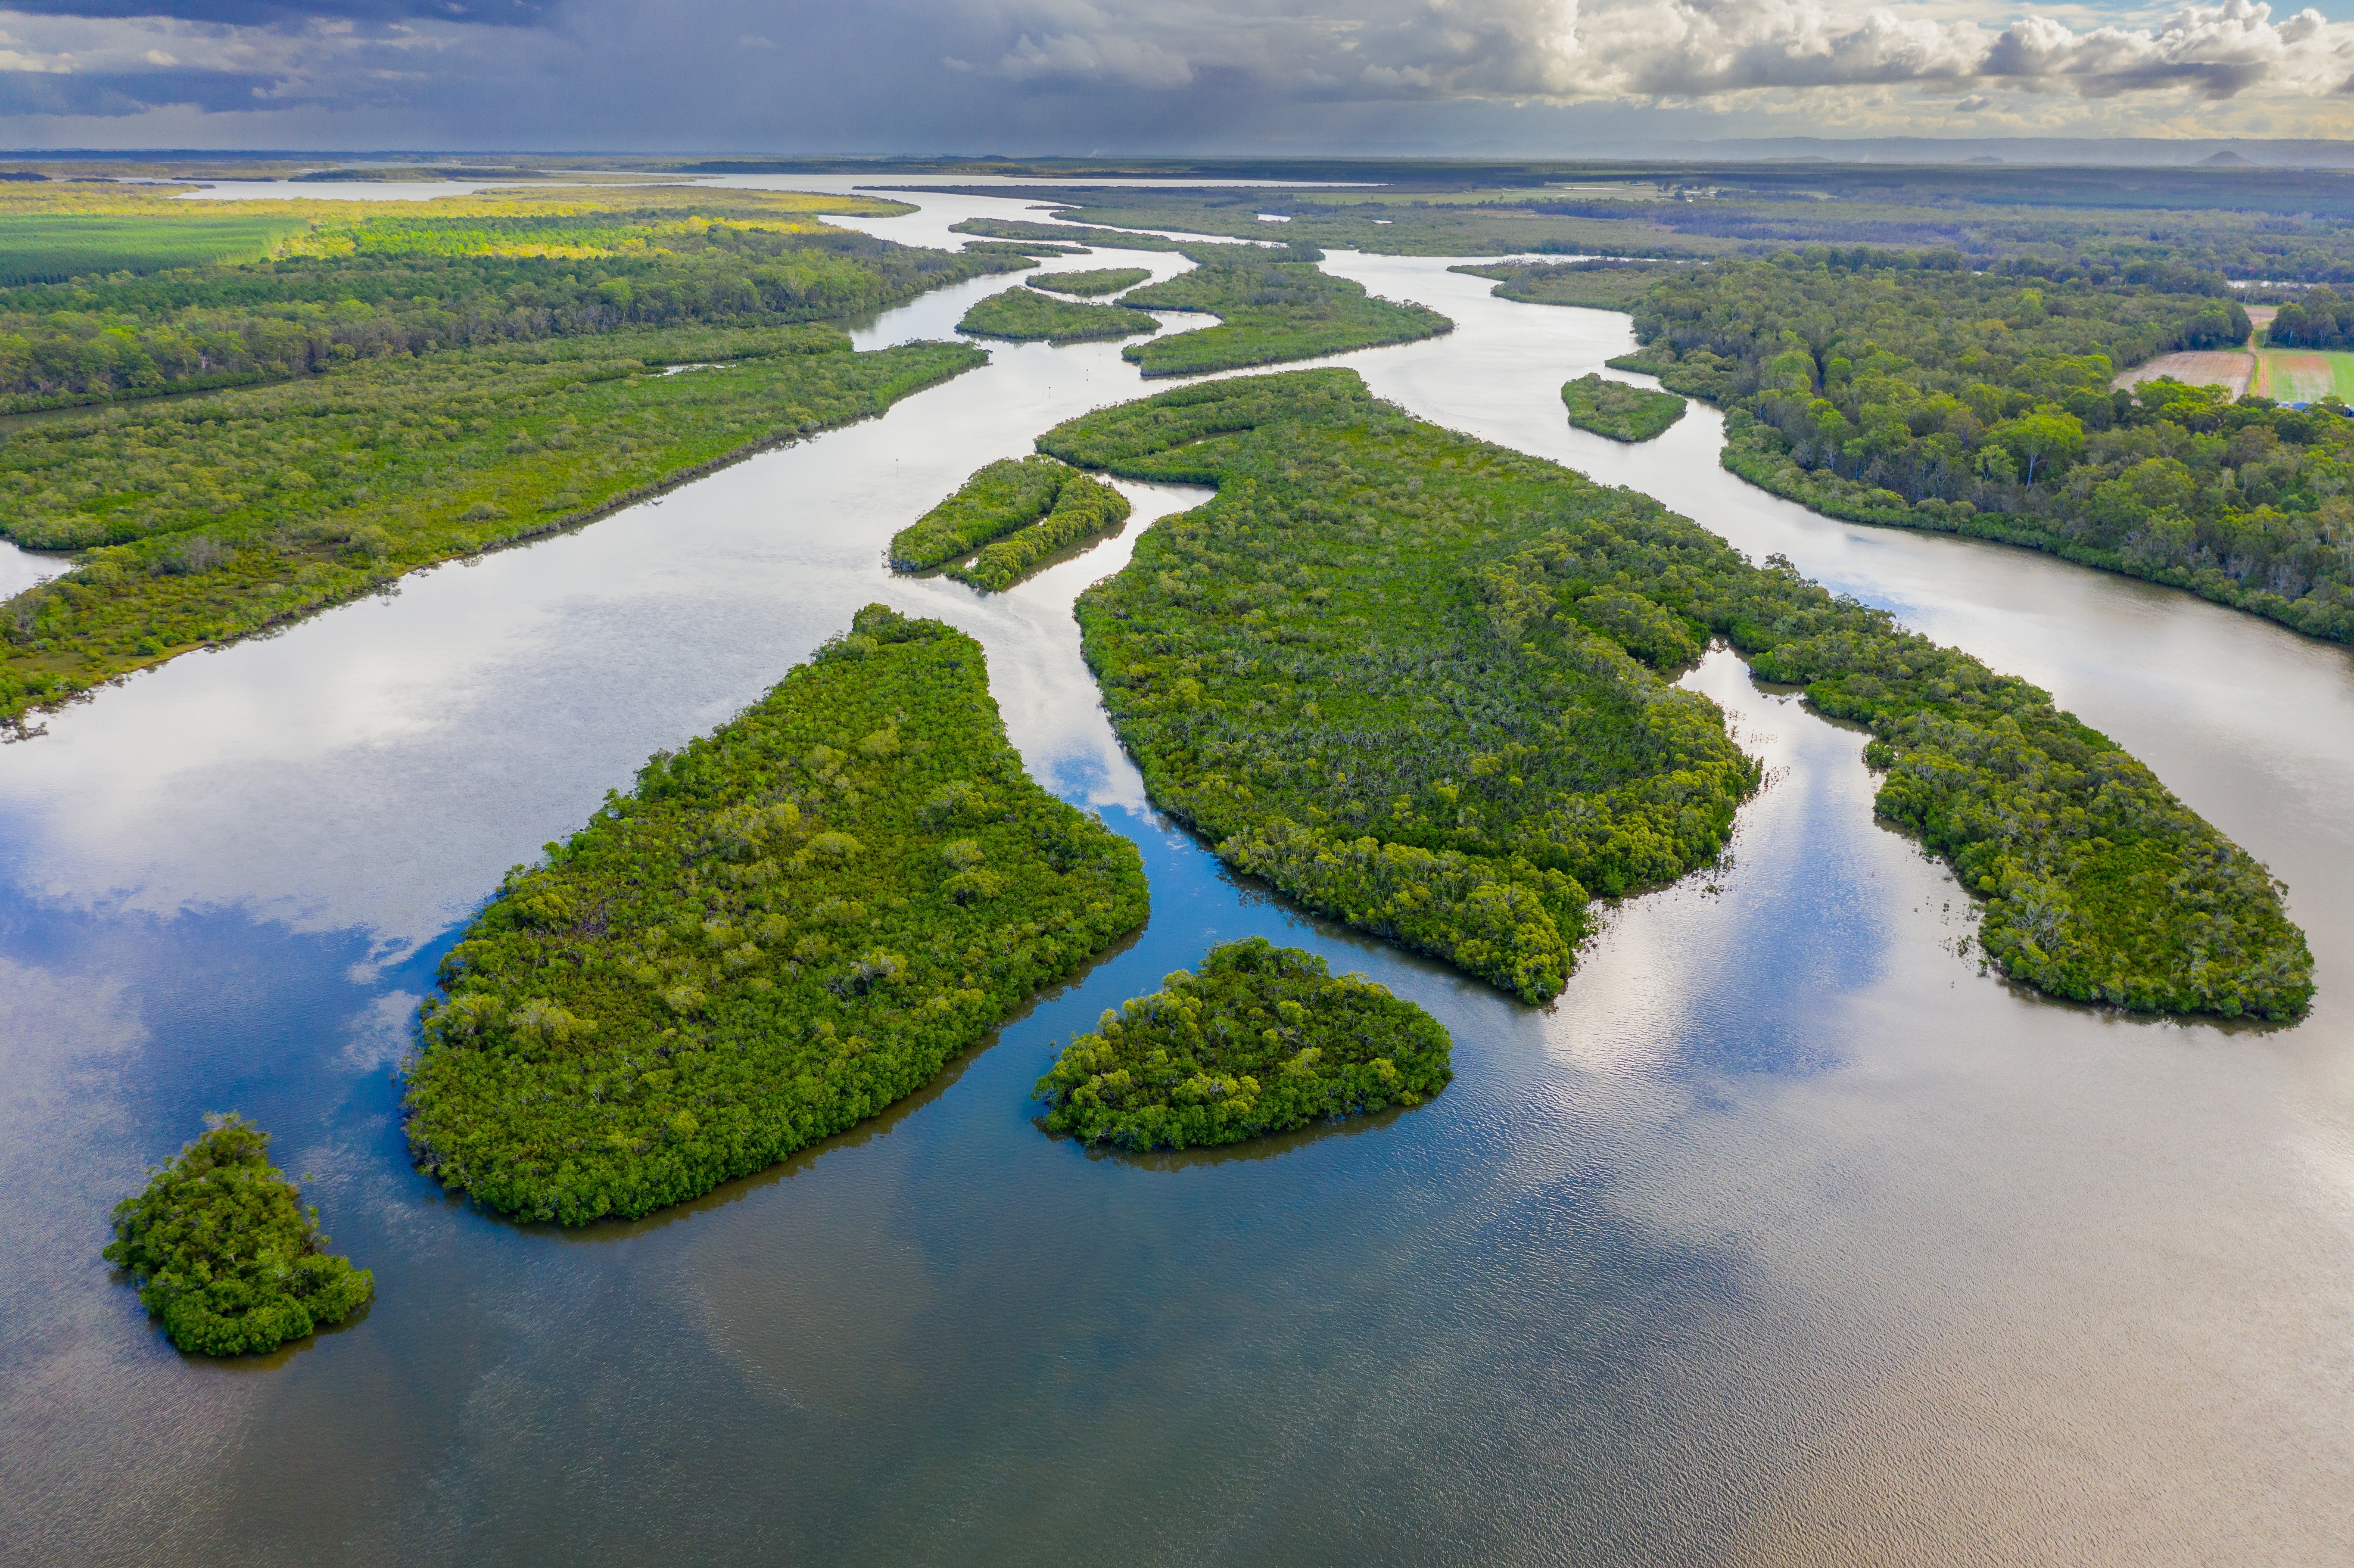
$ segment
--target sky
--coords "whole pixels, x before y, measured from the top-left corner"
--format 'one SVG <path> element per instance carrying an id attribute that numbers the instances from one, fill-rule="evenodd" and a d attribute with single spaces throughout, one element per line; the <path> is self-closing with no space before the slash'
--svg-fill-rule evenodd
<path id="1" fill-rule="evenodd" d="M 1889 7 L 1803 0 L 0 0 L 0 146 L 881 154 L 1412 153 L 1567 156 L 1597 141 L 1797 135 L 2354 137 L 2354 0 L 2294 11 L 2241 0 L 2168 9 L 2094 2 L 2032 8 L 1997 0 L 1931 0 Z"/>

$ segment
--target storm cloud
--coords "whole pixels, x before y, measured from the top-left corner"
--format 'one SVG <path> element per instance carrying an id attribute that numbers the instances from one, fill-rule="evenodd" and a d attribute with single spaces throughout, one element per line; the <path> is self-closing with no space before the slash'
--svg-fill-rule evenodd
<path id="1" fill-rule="evenodd" d="M 1970 6 L 1858 7 L 1798 0 L 1344 0 L 1324 10 L 1265 0 L 883 0 L 855 7 L 766 0 L 351 0 L 303 6 L 256 0 L 34 0 L 0 10 L 0 119 L 18 133 L 173 111 L 175 136 L 195 125 L 277 144 L 1048 151 L 1223 145 L 1257 134 L 1286 141 L 1460 134 L 1480 126 L 1607 112 L 1723 119 L 1738 111 L 1855 130 L 1911 127 L 1921 111 L 2007 114 L 2018 127 L 2103 121 L 2115 130 L 2229 104 L 2274 132 L 2343 133 L 2354 27 L 2243 0 L 2186 7 L 2159 20 L 2095 24 L 2100 6 L 2073 5 L 2070 22 Z"/>

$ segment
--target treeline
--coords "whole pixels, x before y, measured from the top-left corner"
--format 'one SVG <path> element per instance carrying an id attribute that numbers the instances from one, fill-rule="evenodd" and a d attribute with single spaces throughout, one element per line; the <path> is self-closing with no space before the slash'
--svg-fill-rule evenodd
<path id="1" fill-rule="evenodd" d="M 1871 726 L 1882 813 L 1920 833 L 1988 903 L 1978 939 L 2006 973 L 2056 994 L 2136 1009 L 2292 1017 L 2312 990 L 2312 959 L 2270 875 L 2108 739 L 2053 708 L 2046 693 L 1898 628 L 1885 613 L 1827 593 L 1778 559 L 1755 567 L 1715 536 L 1642 496 L 1596 486 L 1554 465 L 1437 429 L 1373 400 L 1351 372 L 1329 370 L 1205 384 L 1076 418 L 1040 440 L 1050 454 L 1138 478 L 1214 483 L 1216 499 L 1145 532 L 1128 568 L 1079 600 L 1085 652 L 1154 801 L 1216 843 L 1219 854 L 1320 911 L 1452 962 L 1532 1001 L 1557 994 L 1582 935 L 1588 892 L 1615 895 L 1678 877 L 1718 853 L 1757 768 L 1732 745 L 1714 705 L 1663 679 L 1726 637 L 1766 679 L 1800 683 L 1824 711 Z"/>
<path id="2" fill-rule="evenodd" d="M 2325 350 L 2340 350 L 2354 347 L 2354 300 L 2342 298 L 2329 288 L 2317 288 L 2281 306 L 2265 334 L 2269 344 Z"/>
<path id="3" fill-rule="evenodd" d="M 986 353 L 961 344 L 917 344 L 857 355 L 843 333 L 807 326 L 768 331 L 634 330 L 578 341 L 453 350 L 429 360 L 371 360 L 335 376 L 43 424 L 0 440 L 0 535 L 31 548 L 82 551 L 72 570 L 0 606 L 0 723 L 193 646 L 229 639 L 378 588 L 408 569 L 584 521 L 773 442 L 881 412 L 899 398 L 986 362 Z M 730 363 L 669 376 L 648 362 Z"/>
<path id="4" fill-rule="evenodd" d="M 305 376 L 364 359 L 432 354 L 448 348 L 602 334 L 633 326 L 764 326 L 856 318 L 946 284 L 1030 264 L 1013 252 L 985 249 L 960 254 L 913 248 L 814 224 L 776 227 L 701 220 L 663 210 L 531 217 L 400 217 L 355 226 L 347 249 L 245 265 L 0 291 L 0 410 Z"/>
<path id="5" fill-rule="evenodd" d="M 540 865 L 515 868 L 442 964 L 443 994 L 429 1002 L 405 1104 L 408 1137 L 420 1169 L 503 1213 L 567 1224 L 640 1214 L 692 1198 L 879 1112 L 923 1086 L 1041 987 L 1066 979 L 1147 917 L 1147 885 L 1137 848 L 1033 782 L 1003 734 L 979 644 L 948 627 L 869 605 L 840 637 L 721 729 L 649 760 L 630 796 L 614 796 Z"/>
<path id="6" fill-rule="evenodd" d="M 1049 1108 L 1042 1122 L 1048 1131 L 1135 1150 L 1219 1145 L 1426 1100 L 1450 1082 L 1451 1039 L 1425 1010 L 1358 976 L 1333 978 L 1322 958 L 1254 938 L 1213 948 L 1197 969 L 1169 974 L 1161 991 L 1104 1013 L 1097 1032 L 1076 1036 L 1034 1088 Z"/>
<path id="7" fill-rule="evenodd" d="M 1729 408 L 1725 465 L 1753 482 L 1835 516 L 2009 540 L 2195 591 L 2324 637 L 2354 633 L 2354 425 L 2326 408 L 2307 414 L 2162 380 L 2113 391 L 2113 371 L 2169 350 L 2236 346 L 2250 335 L 2245 311 L 2231 300 L 2075 281 L 2021 287 L 2017 276 L 1811 269 L 1792 260 L 1712 265 L 1660 280 L 1634 313 L 1643 352 L 1615 363 L 1656 373 L 1670 387 Z"/>

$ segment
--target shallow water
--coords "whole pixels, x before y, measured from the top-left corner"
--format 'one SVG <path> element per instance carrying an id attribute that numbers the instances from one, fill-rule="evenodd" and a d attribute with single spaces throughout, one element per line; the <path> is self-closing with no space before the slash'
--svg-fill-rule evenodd
<path id="1" fill-rule="evenodd" d="M 1500 302 L 1437 260 L 1335 256 L 1332 269 L 1456 317 L 1450 337 L 1341 359 L 1415 411 L 1631 485 L 2052 689 L 2283 874 L 2321 963 L 2316 1015 L 2295 1031 L 2138 1021 L 2019 994 L 1956 954 L 1969 903 L 1907 840 L 1873 824 L 1859 735 L 1755 688 L 1725 653 L 1693 673 L 1770 768 L 1725 870 L 1626 905 L 1549 1011 L 1297 916 L 1153 819 L 1095 703 L 1067 604 L 1193 491 L 1144 486 L 1126 533 L 999 599 L 882 571 L 884 541 L 970 471 L 1076 411 L 1148 392 L 1110 345 L 994 347 L 991 367 L 572 535 L 439 570 L 267 640 L 179 661 L 62 714 L 0 764 L 0 1555 L 29 1562 L 981 1561 L 2338 1563 L 2353 1531 L 2354 1054 L 2345 1006 L 2354 846 L 2337 800 L 2354 752 L 2348 652 L 2179 595 L 1997 546 L 1852 527 L 1809 516 L 1722 473 L 1707 410 L 1636 450 L 1568 429 L 1556 387 L 1628 345 L 1623 316 Z M 720 722 L 875 598 L 981 638 L 1010 731 L 1034 772 L 1142 844 L 1155 899 L 1145 934 L 890 1115 L 769 1172 L 649 1221 L 568 1235 L 499 1224 L 445 1198 L 404 1164 L 390 1070 L 439 951 L 506 866 L 571 828 L 652 750 Z M 1255 932 L 1311 947 L 1431 1007 L 1456 1033 L 1457 1083 L 1428 1107 L 1231 1155 L 1094 1157 L 1036 1132 L 1025 1096 L 1055 1043 L 1217 940 Z M 108 1205 L 194 1131 L 197 1111 L 235 1107 L 261 1120 L 380 1292 L 366 1319 L 253 1367 L 188 1362 L 160 1341 L 96 1256 Z M 943 334 L 992 279 L 887 314 L 864 342 Z M 924 214 L 859 225 L 916 239 L 1007 199 L 922 197 Z"/>

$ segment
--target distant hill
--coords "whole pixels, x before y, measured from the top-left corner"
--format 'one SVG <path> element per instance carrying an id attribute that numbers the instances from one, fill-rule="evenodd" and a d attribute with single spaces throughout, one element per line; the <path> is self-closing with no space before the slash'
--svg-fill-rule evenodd
<path id="1" fill-rule="evenodd" d="M 2257 167 L 2254 163 L 2234 152 L 2227 149 L 2198 161 L 2200 166 L 2215 167 Z"/>

